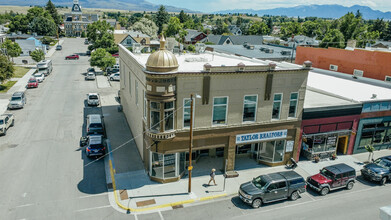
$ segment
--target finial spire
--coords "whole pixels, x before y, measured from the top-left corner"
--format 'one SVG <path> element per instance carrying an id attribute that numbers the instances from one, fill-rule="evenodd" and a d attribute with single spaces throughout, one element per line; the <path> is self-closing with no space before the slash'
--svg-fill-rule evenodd
<path id="1" fill-rule="evenodd" d="M 160 40 L 160 50 L 164 50 L 165 48 L 165 39 L 163 33 L 162 36 Z"/>

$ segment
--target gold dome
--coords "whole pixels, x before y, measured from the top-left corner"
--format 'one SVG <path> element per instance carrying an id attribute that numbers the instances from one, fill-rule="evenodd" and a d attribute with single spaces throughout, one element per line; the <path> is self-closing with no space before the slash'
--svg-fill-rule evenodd
<path id="1" fill-rule="evenodd" d="M 165 40 L 163 35 L 160 41 L 160 49 L 149 56 L 146 64 L 146 68 L 148 71 L 157 72 L 168 72 L 177 70 L 179 65 L 177 60 L 175 56 L 172 52 L 166 50 L 165 47 Z"/>

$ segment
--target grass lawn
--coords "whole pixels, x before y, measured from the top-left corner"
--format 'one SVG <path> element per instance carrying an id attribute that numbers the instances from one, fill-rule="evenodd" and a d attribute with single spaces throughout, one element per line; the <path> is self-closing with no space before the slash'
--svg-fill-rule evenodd
<path id="1" fill-rule="evenodd" d="M 14 76 L 12 77 L 17 78 L 21 78 L 31 69 L 29 68 L 17 66 L 14 66 L 15 70 L 14 72 Z"/>
<path id="2" fill-rule="evenodd" d="M 58 41 L 56 40 L 51 43 L 50 42 L 50 46 L 54 46 Z"/>
<path id="3" fill-rule="evenodd" d="M 0 84 L 0 93 L 5 93 L 18 81 L 8 81 L 8 82 L 4 84 Z"/>

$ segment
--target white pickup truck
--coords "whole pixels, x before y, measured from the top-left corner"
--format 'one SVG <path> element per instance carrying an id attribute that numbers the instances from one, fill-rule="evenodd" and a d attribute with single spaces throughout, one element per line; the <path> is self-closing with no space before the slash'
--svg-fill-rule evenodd
<path id="1" fill-rule="evenodd" d="M 10 127 L 14 126 L 14 118 L 13 114 L 2 114 L 4 115 L 0 115 L 0 135 L 6 135 L 6 133 L 9 128 Z"/>

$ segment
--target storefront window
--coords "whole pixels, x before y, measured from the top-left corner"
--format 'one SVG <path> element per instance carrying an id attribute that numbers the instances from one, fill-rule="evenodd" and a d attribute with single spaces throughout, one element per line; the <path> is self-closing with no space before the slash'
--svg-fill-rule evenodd
<path id="1" fill-rule="evenodd" d="M 175 162 L 176 158 L 176 154 L 167 154 L 165 155 L 164 156 L 164 178 L 171 178 L 176 176 L 175 171 L 175 167 L 176 163 Z"/>
<path id="2" fill-rule="evenodd" d="M 227 109 L 228 101 L 228 97 L 216 97 L 218 98 L 214 98 L 213 111 L 213 125 L 227 124 L 226 123 Z"/>
<path id="3" fill-rule="evenodd" d="M 165 131 L 173 130 L 174 128 L 174 102 L 167 102 L 165 103 L 164 104 L 164 125 Z"/>
<path id="4" fill-rule="evenodd" d="M 179 153 L 180 157 L 179 162 L 179 175 L 180 175 L 185 171 L 186 159 L 186 153 L 182 152 L 184 153 Z"/>
<path id="5" fill-rule="evenodd" d="M 161 154 L 153 152 L 150 152 L 151 159 L 150 168 L 150 176 L 155 177 L 161 179 L 172 178 L 177 177 L 182 174 L 185 170 L 186 158 L 186 153 L 163 154 Z"/>
<path id="6" fill-rule="evenodd" d="M 254 122 L 256 119 L 257 98 L 257 95 L 253 95 L 251 96 L 245 96 L 244 99 L 243 119 L 243 122 Z"/>
<path id="7" fill-rule="evenodd" d="M 279 141 L 275 141 L 275 150 L 273 162 L 279 162 L 283 161 L 284 155 L 284 150 L 285 140 L 277 140 Z"/>
<path id="8" fill-rule="evenodd" d="M 151 170 L 151 174 L 149 174 L 153 177 L 159 178 L 163 178 L 163 154 L 156 153 L 152 152 L 152 156 L 151 165 L 152 169 Z"/>
<path id="9" fill-rule="evenodd" d="M 380 122 L 382 123 L 377 123 L 367 124 L 363 125 L 359 146 L 363 146 L 371 144 L 379 144 L 388 143 L 390 142 L 391 134 L 391 127 L 389 122 Z"/>
<path id="10" fill-rule="evenodd" d="M 151 131 L 160 132 L 160 103 L 156 102 L 151 102 L 150 107 L 150 125 Z"/>
<path id="11" fill-rule="evenodd" d="M 259 160 L 267 162 L 273 162 L 271 163 L 279 162 L 283 161 L 284 157 L 285 145 L 285 140 L 279 140 L 275 141 L 263 142 L 259 144 L 259 151 L 258 156 L 259 154 Z"/>

